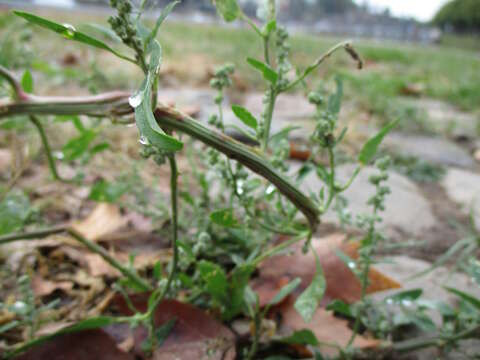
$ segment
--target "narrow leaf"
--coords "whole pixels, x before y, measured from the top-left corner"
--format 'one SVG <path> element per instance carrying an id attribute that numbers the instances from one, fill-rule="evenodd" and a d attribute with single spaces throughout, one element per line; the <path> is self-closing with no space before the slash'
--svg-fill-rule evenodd
<path id="1" fill-rule="evenodd" d="M 379 133 L 366 142 L 361 151 L 358 158 L 359 162 L 364 165 L 368 164 L 377 152 L 379 146 L 383 140 L 386 135 L 391 131 L 399 124 L 399 120 L 391 122 L 384 127 Z"/>
<path id="2" fill-rule="evenodd" d="M 66 38 L 70 40 L 75 41 L 108 51 L 117 56 L 123 59 L 127 59 L 131 61 L 135 61 L 126 56 L 119 53 L 113 49 L 103 42 L 90 36 L 75 30 L 77 29 L 70 25 L 62 25 L 46 19 L 27 12 L 19 11 L 14 11 L 14 14 L 25 19 L 26 20 L 31 23 L 53 31 L 64 36 Z"/>
<path id="3" fill-rule="evenodd" d="M 288 296 L 301 284 L 301 278 L 297 278 L 292 281 L 286 285 L 282 287 L 279 291 L 269 303 L 269 305 L 273 306 L 278 304 L 280 303 Z"/>
<path id="4" fill-rule="evenodd" d="M 33 91 L 33 78 L 31 73 L 29 70 L 25 70 L 21 80 L 21 84 L 24 91 L 28 93 L 32 93 Z"/>
<path id="5" fill-rule="evenodd" d="M 478 310 L 480 311 L 480 299 L 472 295 L 454 288 L 449 287 L 445 287 L 446 290 L 451 293 L 457 296 L 466 302 L 470 304 Z"/>
<path id="6" fill-rule="evenodd" d="M 264 78 L 269 81 L 273 84 L 277 84 L 276 83 L 278 79 L 278 75 L 269 65 L 255 59 L 251 58 L 247 58 L 247 62 L 253 67 L 258 70 L 262 73 Z"/>
<path id="7" fill-rule="evenodd" d="M 243 122 L 246 125 L 251 128 L 255 130 L 257 130 L 258 123 L 256 118 L 246 109 L 245 108 L 238 105 L 232 105 L 232 110 L 237 118 Z"/>
<path id="8" fill-rule="evenodd" d="M 181 1 L 173 1 L 163 8 L 160 15 L 157 20 L 154 27 L 149 36 L 148 39 L 149 40 L 156 38 L 159 29 L 162 24 L 165 20 L 170 14 L 173 10 L 180 2 Z"/>
<path id="9" fill-rule="evenodd" d="M 404 301 L 414 301 L 420 298 L 423 293 L 423 289 L 413 289 L 405 291 L 389 296 L 384 299 L 384 302 L 391 303 L 401 303 Z"/>

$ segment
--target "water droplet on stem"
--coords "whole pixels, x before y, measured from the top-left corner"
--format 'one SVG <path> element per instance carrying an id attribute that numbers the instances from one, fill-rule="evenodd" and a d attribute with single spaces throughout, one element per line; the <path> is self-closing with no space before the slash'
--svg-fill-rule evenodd
<path id="1" fill-rule="evenodd" d="M 132 108 L 136 108 L 141 104 L 143 100 L 143 95 L 140 93 L 139 93 L 132 95 L 129 99 L 129 104 Z"/>
<path id="2" fill-rule="evenodd" d="M 71 39 L 74 37 L 76 30 L 74 26 L 70 24 L 63 24 L 63 25 L 66 29 L 63 34 L 66 38 Z"/>

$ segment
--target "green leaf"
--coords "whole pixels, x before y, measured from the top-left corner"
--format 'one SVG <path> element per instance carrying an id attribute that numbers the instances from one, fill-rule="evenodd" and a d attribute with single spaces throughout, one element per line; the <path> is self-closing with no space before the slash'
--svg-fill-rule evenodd
<path id="1" fill-rule="evenodd" d="M 230 303 L 228 307 L 226 307 L 223 317 L 225 320 L 229 320 L 233 318 L 242 312 L 245 301 L 245 294 L 248 283 L 253 272 L 255 271 L 255 267 L 246 263 L 245 265 L 238 266 L 232 271 L 230 279 Z"/>
<path id="2" fill-rule="evenodd" d="M 28 93 L 32 93 L 33 91 L 33 78 L 31 73 L 29 70 L 25 70 L 21 80 L 21 84 L 24 91 Z"/>
<path id="3" fill-rule="evenodd" d="M 177 320 L 176 318 L 172 318 L 172 319 L 163 324 L 154 330 L 154 334 L 155 338 L 155 342 L 156 343 L 152 344 L 152 339 L 149 337 L 142 342 L 141 347 L 143 351 L 147 353 L 151 352 L 154 345 L 158 347 L 162 346 L 165 341 L 170 334 L 173 329 L 175 325 Z"/>
<path id="4" fill-rule="evenodd" d="M 316 272 L 311 284 L 307 288 L 297 299 L 294 306 L 297 311 L 303 318 L 307 322 L 311 321 L 318 307 L 320 302 L 324 295 L 326 287 L 326 282 L 322 268 L 319 259 L 315 253 L 316 259 Z"/>
<path id="5" fill-rule="evenodd" d="M 327 304 L 326 310 L 335 312 L 344 316 L 351 317 L 349 318 L 354 318 L 350 305 L 340 300 L 333 300 L 328 306 Z"/>
<path id="6" fill-rule="evenodd" d="M 236 0 L 214 0 L 215 5 L 219 14 L 223 17 L 225 21 L 230 22 L 231 22 L 237 19 L 241 12 L 241 11 Z"/>
<path id="7" fill-rule="evenodd" d="M 277 84 L 276 83 L 278 79 L 278 75 L 269 65 L 262 62 L 258 60 L 251 58 L 247 58 L 247 62 L 253 67 L 262 73 L 264 78 L 273 84 Z"/>
<path id="8" fill-rule="evenodd" d="M 337 90 L 335 94 L 333 94 L 329 97 L 328 106 L 328 111 L 333 114 L 338 115 L 340 111 L 341 107 L 341 104 L 343 96 L 343 83 L 340 77 L 338 75 L 336 78 Z"/>
<path id="9" fill-rule="evenodd" d="M 16 231 L 22 228 L 31 216 L 33 210 L 29 198 L 22 192 L 16 191 L 8 194 L 0 203 L 0 235 L 11 233 Z"/>
<path id="10" fill-rule="evenodd" d="M 310 330 L 306 329 L 302 330 L 296 331 L 293 334 L 287 337 L 281 339 L 278 341 L 284 343 L 288 344 L 305 345 L 318 346 L 319 342 L 317 338 L 314 333 Z"/>
<path id="11" fill-rule="evenodd" d="M 400 304 L 404 301 L 414 301 L 420 298 L 423 293 L 423 289 L 411 289 L 413 290 L 409 290 L 397 293 L 393 295 L 386 297 L 383 301 L 387 303 L 393 303 Z"/>
<path id="12" fill-rule="evenodd" d="M 113 203 L 117 201 L 124 194 L 128 191 L 128 185 L 124 183 L 118 182 L 109 182 L 102 179 L 94 184 L 90 192 L 89 198 L 94 201 L 101 202 Z"/>
<path id="13" fill-rule="evenodd" d="M 447 291 L 457 296 L 461 299 L 475 308 L 480 311 L 480 299 L 475 297 L 475 296 L 457 289 L 449 287 L 444 287 Z"/>
<path id="14" fill-rule="evenodd" d="M 279 291 L 269 303 L 270 307 L 276 305 L 280 303 L 288 296 L 301 284 L 301 278 L 297 278 L 292 281 L 286 285 L 282 287 Z"/>
<path id="15" fill-rule="evenodd" d="M 222 209 L 224 210 L 219 210 L 214 212 L 210 214 L 210 220 L 214 223 L 221 226 L 229 228 L 236 227 L 240 226 L 238 222 L 234 216 L 233 209 Z"/>
<path id="16" fill-rule="evenodd" d="M 361 151 L 358 157 L 359 162 L 364 165 L 368 164 L 377 152 L 379 146 L 383 140 L 386 135 L 391 131 L 398 125 L 400 120 L 396 120 L 391 122 L 384 127 L 380 132 L 366 142 Z"/>
<path id="17" fill-rule="evenodd" d="M 245 108 L 238 105 L 232 105 L 232 110 L 236 117 L 240 120 L 246 125 L 256 131 L 257 129 L 258 123 L 256 118 L 246 109 Z"/>
<path id="18" fill-rule="evenodd" d="M 83 33 L 77 31 L 70 25 L 62 25 L 46 19 L 27 12 L 19 11 L 14 11 L 14 14 L 25 19 L 26 20 L 31 23 L 53 31 L 64 36 L 66 38 L 70 40 L 79 42 L 101 49 L 108 51 L 113 54 L 123 59 L 135 62 L 135 60 L 130 59 L 126 56 L 119 53 L 101 41 L 87 35 Z"/>
<path id="19" fill-rule="evenodd" d="M 266 23 L 262 31 L 264 35 L 265 36 L 269 36 L 272 32 L 276 30 L 277 26 L 277 24 L 276 19 L 272 19 L 274 20 L 270 20 L 267 24 Z"/>
<path id="20" fill-rule="evenodd" d="M 130 98 L 130 104 L 135 110 L 135 117 L 137 125 L 141 135 L 153 146 L 164 151 L 173 152 L 181 150 L 184 144 L 173 137 L 168 135 L 161 129 L 156 120 L 152 111 L 152 104 L 151 100 L 152 94 L 151 90 L 154 80 L 158 73 L 160 65 L 162 54 L 160 45 L 157 40 L 153 40 L 150 47 L 151 53 L 147 76 L 142 85 L 135 95 Z"/>
<path id="21" fill-rule="evenodd" d="M 96 32 L 100 34 L 107 39 L 118 43 L 122 43 L 122 41 L 114 31 L 107 27 L 94 23 L 87 23 L 89 24 L 84 24 L 80 27 L 87 29 L 93 30 L 93 32 Z"/>
<path id="22" fill-rule="evenodd" d="M 159 29 L 162 24 L 169 15 L 173 10 L 180 2 L 181 1 L 173 1 L 163 8 L 160 15 L 157 20 L 153 29 L 149 35 L 147 40 L 147 44 L 151 41 L 149 40 L 155 39 L 157 35 Z"/>
<path id="23" fill-rule="evenodd" d="M 90 145 L 95 139 L 97 137 L 98 133 L 92 130 L 86 130 L 79 136 L 72 139 L 65 144 L 62 149 L 63 159 L 67 161 L 72 161 L 77 159 L 87 153 Z"/>
<path id="24" fill-rule="evenodd" d="M 201 277 L 205 283 L 205 291 L 211 295 L 215 299 L 220 302 L 223 302 L 227 299 L 228 283 L 227 277 L 225 272 L 219 265 L 206 261 L 202 261 L 198 263 L 197 268 L 199 272 Z"/>

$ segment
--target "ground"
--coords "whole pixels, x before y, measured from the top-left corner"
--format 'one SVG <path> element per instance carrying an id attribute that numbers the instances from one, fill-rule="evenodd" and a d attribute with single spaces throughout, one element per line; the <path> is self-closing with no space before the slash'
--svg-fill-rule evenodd
<path id="1" fill-rule="evenodd" d="M 345 145 L 338 151 L 345 163 L 339 170 L 340 177 L 347 177 L 362 142 L 391 120 L 401 119 L 398 129 L 386 139 L 382 151 L 391 155 L 394 161 L 389 184 L 392 189 L 392 200 L 388 202 L 383 225 L 393 244 L 410 244 L 407 248 L 385 249 L 384 254 L 410 256 L 397 258 L 401 270 L 386 267 L 384 271 L 404 282 L 407 277 L 401 272 L 416 266 L 422 269 L 470 232 L 470 214 L 480 230 L 480 56 L 477 49 L 468 50 L 445 46 L 391 43 L 357 40 L 354 45 L 365 60 L 365 68 L 359 71 L 346 55 L 338 53 L 326 62 L 308 84 L 333 90 L 335 75 L 344 80 L 345 97 L 339 121 L 349 127 Z M 82 187 L 52 183 L 36 133 L 24 122 L 4 124 L 0 132 L 0 171 L 2 199 L 7 189 L 18 190 L 20 198 L 26 193 L 37 221 L 46 225 L 86 218 L 96 206 L 91 197 L 91 187 L 101 179 L 135 190 L 131 198 L 119 203 L 130 216 L 126 222 L 145 233 L 168 219 L 168 169 L 141 162 L 138 152 L 138 133 L 135 127 L 119 127 L 102 121 L 93 143 L 109 143 L 109 149 L 100 155 L 91 154 L 88 162 L 77 159 L 61 162 L 60 173 L 65 177 L 84 176 Z M 207 87 L 215 67 L 227 61 L 236 64 L 234 84 L 225 101 L 226 123 L 239 125 L 230 110 L 231 104 L 242 104 L 257 116 L 261 110 L 262 86 L 244 59 L 260 54 L 260 47 L 251 31 L 241 28 L 168 22 L 158 36 L 164 49 L 159 100 L 176 105 L 205 122 L 214 110 L 214 92 Z M 30 68 L 33 74 L 35 94 L 66 96 L 121 89 L 132 91 L 138 87 L 142 77 L 138 70 L 108 54 L 66 41 L 38 28 L 27 28 L 21 20 L 4 11 L 0 16 L 0 63 L 23 75 L 20 69 Z M 289 124 L 301 124 L 303 129 L 292 133 L 291 142 L 301 149 L 312 130 L 311 106 L 300 91 L 281 96 L 275 115 L 274 132 Z M 311 34 L 296 34 L 292 39 L 292 63 L 304 68 L 340 39 Z M 64 141 L 78 134 L 78 127 L 58 119 L 47 121 L 47 132 L 56 154 L 65 154 Z M 371 189 L 367 179 L 372 169 L 366 169 L 345 196 L 353 216 L 363 211 Z M 97 22 L 106 25 L 106 15 L 78 14 L 38 11 L 43 15 L 88 31 L 82 24 Z M 159 245 L 153 258 L 148 257 L 152 239 L 146 235 L 145 249 L 133 246 L 145 263 L 170 256 L 164 244 Z M 327 232 L 343 230 L 334 212 L 326 215 L 319 238 Z M 180 186 L 187 187 L 191 167 L 185 152 L 179 156 L 181 169 Z M 100 313 L 102 301 L 109 298 L 108 284 L 101 283 L 96 291 L 103 294 L 91 311 Z M 14 268 L 25 254 L 17 248 L 7 261 Z M 319 187 L 318 179 L 308 177 L 301 186 L 308 191 Z M 92 259 L 81 254 L 77 261 L 101 272 Z M 10 277 L 0 288 L 0 298 L 15 286 Z M 139 210 L 147 199 L 153 198 L 160 204 Z M 437 297 L 439 285 L 426 289 L 427 296 Z M 459 286 L 469 289 L 468 279 L 459 273 Z M 128 241 L 121 248 L 125 257 L 133 249 Z M 101 214 L 102 218 L 122 218 L 125 214 Z M 293 169 L 300 167 L 298 159 L 291 159 Z M 432 280 L 428 278 L 415 285 L 421 287 Z M 1 275 L 7 280 L 10 274 L 5 270 Z M 69 255 L 60 255 L 76 258 L 72 249 Z M 231 135 L 241 137 L 234 130 Z M 73 282 L 66 279 L 65 286 Z"/>

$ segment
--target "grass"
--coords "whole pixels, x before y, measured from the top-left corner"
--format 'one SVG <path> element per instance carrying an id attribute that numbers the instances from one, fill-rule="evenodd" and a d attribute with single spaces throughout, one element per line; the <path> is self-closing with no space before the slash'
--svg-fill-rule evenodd
<path id="1" fill-rule="evenodd" d="M 341 73 L 346 80 L 347 97 L 358 102 L 369 112 L 378 115 L 386 120 L 396 112 L 391 109 L 392 100 L 401 94 L 404 87 L 410 84 L 422 84 L 425 96 L 445 101 L 463 110 L 475 112 L 480 111 L 480 58 L 477 51 L 446 46 L 416 45 L 360 40 L 355 45 L 366 61 L 366 70 L 358 71 L 346 55 L 336 55 L 320 70 L 317 79 L 329 79 L 335 74 Z M 208 69 L 236 58 L 237 76 L 250 86 L 261 90 L 257 75 L 244 60 L 248 57 L 261 53 L 260 44 L 249 29 L 211 25 L 188 24 L 176 22 L 168 22 L 162 29 L 160 35 L 166 63 L 184 69 L 179 71 L 180 78 L 188 82 L 191 72 L 204 72 Z M 67 53 L 75 53 L 82 57 L 82 69 L 68 73 L 74 82 L 96 69 L 106 68 L 107 78 L 115 78 L 114 82 L 104 83 L 99 76 L 98 89 L 120 87 L 135 87 L 140 76 L 126 64 L 112 60 L 110 55 L 105 55 L 65 41 L 36 27 L 31 45 L 36 56 L 44 60 L 43 66 L 52 63 L 52 53 L 55 61 Z M 331 46 L 341 39 L 307 34 L 292 37 L 293 64 L 304 68 Z M 106 24 L 106 16 L 74 15 L 51 11 L 44 15 L 62 22 L 70 22 L 77 26 L 82 23 L 95 22 Z M 5 13 L 0 15 L 0 40 L 13 24 L 22 24 L 21 20 Z"/>

